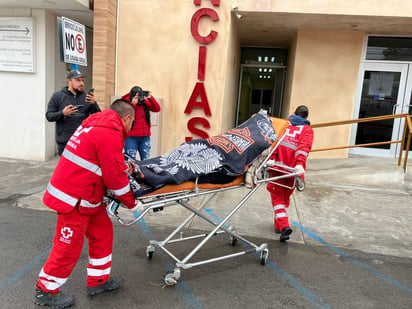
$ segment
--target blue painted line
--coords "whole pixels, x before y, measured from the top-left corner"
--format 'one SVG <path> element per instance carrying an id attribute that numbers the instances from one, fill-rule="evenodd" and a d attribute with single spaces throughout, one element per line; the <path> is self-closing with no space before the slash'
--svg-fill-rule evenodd
<path id="1" fill-rule="evenodd" d="M 198 300 L 193 294 L 191 288 L 187 285 L 185 281 L 180 278 L 178 283 L 176 287 L 179 293 L 187 304 L 188 304 L 189 308 L 196 309 L 201 309 L 202 307 L 201 303 Z M 148 226 L 143 218 L 138 221 L 139 227 L 140 227 L 147 240 L 153 240 L 155 239 L 151 230 Z M 162 259 L 163 267 L 169 272 L 173 272 L 175 266 L 171 262 L 167 262 Z M 138 212 L 133 213 L 136 219 L 140 215 Z"/>
<path id="2" fill-rule="evenodd" d="M 373 268 L 359 261 L 352 257 L 347 253 L 333 246 L 323 239 L 314 233 L 302 226 L 297 222 L 293 221 L 292 224 L 294 225 L 309 236 L 320 243 L 324 245 L 337 254 L 346 258 L 351 262 L 356 265 L 365 270 L 371 273 L 377 277 L 390 284 L 399 288 L 407 293 L 412 294 L 412 289 L 402 284 L 397 281 L 390 278 L 379 272 Z"/>
<path id="3" fill-rule="evenodd" d="M 316 295 L 307 289 L 292 276 L 285 271 L 272 261 L 268 259 L 266 263 L 268 267 L 279 275 L 282 279 L 286 281 L 292 286 L 309 301 L 317 307 L 323 309 L 327 309 L 332 308 L 326 304 Z M 205 211 L 217 222 L 221 222 L 221 220 L 211 209 L 205 208 Z M 227 229 L 228 226 L 225 223 L 224 225 Z M 244 243 L 241 245 L 245 247 Z"/>
<path id="4" fill-rule="evenodd" d="M 0 280 L 0 291 L 6 288 L 10 285 L 17 281 L 27 274 L 28 273 L 32 271 L 42 262 L 47 259 L 47 258 L 51 251 L 51 248 L 36 257 L 31 261 L 25 265 L 21 267 L 16 271 L 10 275 Z"/>

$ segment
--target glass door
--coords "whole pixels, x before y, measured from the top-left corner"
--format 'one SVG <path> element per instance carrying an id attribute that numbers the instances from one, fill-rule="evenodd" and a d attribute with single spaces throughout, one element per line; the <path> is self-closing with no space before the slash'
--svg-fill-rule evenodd
<path id="1" fill-rule="evenodd" d="M 358 90 L 356 104 L 354 119 L 404 113 L 406 106 L 410 104 L 410 91 L 407 99 L 406 96 L 407 84 L 412 84 L 406 82 L 411 79 L 409 67 L 409 64 L 389 63 L 361 63 L 360 76 L 362 82 Z M 354 124 L 352 132 L 351 141 L 352 144 L 366 144 L 380 142 L 387 142 L 402 139 L 403 120 L 399 119 L 394 119 Z M 365 147 L 352 148 L 349 153 L 376 156 L 387 156 L 395 157 L 399 152 L 400 148 L 400 144 L 385 144 L 383 145 L 373 145 Z"/>

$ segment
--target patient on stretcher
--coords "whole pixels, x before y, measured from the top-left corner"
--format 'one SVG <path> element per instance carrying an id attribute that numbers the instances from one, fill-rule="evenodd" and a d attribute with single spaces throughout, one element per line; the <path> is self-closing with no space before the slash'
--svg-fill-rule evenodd
<path id="1" fill-rule="evenodd" d="M 243 175 L 254 161 L 265 149 L 269 148 L 278 137 L 266 112 L 262 110 L 237 127 L 219 135 L 204 139 L 197 139 L 182 144 L 164 155 L 141 161 L 133 161 L 134 170 L 129 178 L 132 189 L 136 197 L 151 193 L 169 184 L 177 185 L 189 181 L 197 181 L 197 183 L 227 183 L 232 181 L 240 175 Z M 128 158 L 125 163 L 129 163 L 133 160 Z"/>

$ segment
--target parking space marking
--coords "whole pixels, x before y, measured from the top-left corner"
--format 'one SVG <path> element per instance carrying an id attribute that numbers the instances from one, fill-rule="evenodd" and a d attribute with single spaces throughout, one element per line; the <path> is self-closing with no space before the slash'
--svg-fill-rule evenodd
<path id="1" fill-rule="evenodd" d="M 38 265 L 46 260 L 51 251 L 51 248 L 36 257 L 28 263 L 24 265 L 17 270 L 13 273 L 0 280 L 0 291 L 8 287 L 20 279 L 28 273 L 34 270 Z"/>
<path id="2" fill-rule="evenodd" d="M 294 221 L 291 223 L 301 230 L 301 231 L 320 243 L 324 245 L 331 250 L 337 254 L 347 259 L 355 265 L 371 273 L 377 277 L 390 284 L 397 287 L 406 292 L 412 295 L 412 289 L 402 284 L 395 280 L 388 277 L 371 267 L 359 261 L 354 258 L 349 254 L 337 248 L 330 244 L 319 236 L 302 226 L 298 222 Z"/>
<path id="3" fill-rule="evenodd" d="M 187 304 L 188 304 L 189 308 L 196 309 L 201 309 L 202 306 L 198 299 L 193 295 L 191 288 L 187 285 L 185 281 L 180 278 L 177 283 L 175 287 L 177 288 L 178 292 L 182 297 Z M 143 218 L 138 221 L 138 224 L 147 240 L 155 240 L 154 236 L 151 230 L 148 226 Z M 166 270 L 172 272 L 174 268 L 174 264 L 167 262 L 162 258 L 162 264 Z M 134 215 L 136 219 L 139 215 L 139 213 L 135 212 Z"/>
<path id="4" fill-rule="evenodd" d="M 324 303 L 321 298 L 314 294 L 306 288 L 298 281 L 291 275 L 284 270 L 275 263 L 268 258 L 266 264 L 270 269 L 278 274 L 282 279 L 286 281 L 301 294 L 309 301 L 313 304 L 318 308 L 327 309 L 331 308 L 329 305 Z M 218 223 L 222 221 L 210 208 L 205 208 L 205 211 Z M 226 224 L 223 225 L 227 228 L 229 227 Z M 243 246 L 245 246 L 241 241 Z"/>

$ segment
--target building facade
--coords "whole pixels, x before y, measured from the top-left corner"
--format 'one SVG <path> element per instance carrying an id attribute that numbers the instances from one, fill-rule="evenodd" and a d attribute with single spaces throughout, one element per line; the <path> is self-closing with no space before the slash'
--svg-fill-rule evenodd
<path id="1" fill-rule="evenodd" d="M 125 94 L 132 85 L 138 84 L 162 98 L 162 120 L 160 126 L 160 151 L 164 153 L 187 139 L 211 136 L 231 128 L 263 107 L 269 110 L 272 115 L 285 118 L 301 103 L 310 107 L 310 120 L 314 123 L 344 120 L 412 111 L 410 106 L 412 77 L 410 70 L 412 58 L 412 9 L 406 1 L 358 1 L 220 0 L 157 1 L 131 0 L 95 2 L 95 56 L 100 38 L 113 38 L 112 44 L 100 43 L 106 48 L 103 53 L 112 53 L 111 60 L 105 56 L 106 65 L 113 69 L 115 76 L 114 86 L 108 76 L 106 85 L 101 84 L 109 93 Z M 340 126 L 316 130 L 314 148 L 319 148 L 399 139 L 401 121 L 397 119 L 365 125 Z M 395 156 L 399 153 L 399 144 L 367 148 L 313 153 L 310 157 L 346 157 L 349 152 L 372 155 Z M 106 24 L 117 24 L 116 34 L 98 36 L 97 31 Z M 99 71 L 103 66 L 95 62 L 93 71 L 94 79 L 102 75 Z"/>
<path id="2" fill-rule="evenodd" d="M 412 8 L 407 1 L 396 0 L 378 1 L 356 1 L 224 0 L 94 0 L 93 25 L 92 82 L 98 102 L 102 108 L 108 107 L 113 98 L 126 94 L 134 84 L 151 91 L 162 105 L 162 111 L 154 118 L 153 145 L 152 155 L 157 155 L 168 151 L 186 140 L 213 136 L 236 126 L 261 108 L 265 108 L 274 116 L 285 118 L 300 104 L 309 106 L 311 123 L 319 123 L 398 113 L 411 112 L 412 72 Z M 400 119 L 375 123 L 315 129 L 314 148 L 319 148 L 399 139 L 403 123 Z M 33 159 L 49 159 L 53 154 L 53 127 L 42 118 L 49 94 L 58 89 L 55 77 L 54 84 L 35 105 L 43 110 L 37 116 L 36 129 L 27 127 L 17 133 L 22 140 L 29 130 L 38 130 L 41 137 L 34 141 L 46 150 L 33 157 L 27 155 L 27 149 L 35 149 L 37 145 L 29 144 L 23 149 L 2 149 L 0 156 Z M 311 154 L 311 158 L 344 157 L 351 153 L 393 157 L 399 154 L 399 144 L 388 144 L 383 146 L 349 150 L 345 149 Z"/>

